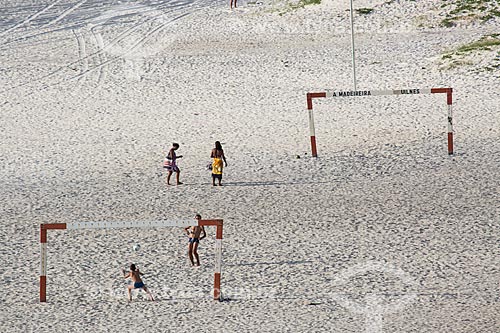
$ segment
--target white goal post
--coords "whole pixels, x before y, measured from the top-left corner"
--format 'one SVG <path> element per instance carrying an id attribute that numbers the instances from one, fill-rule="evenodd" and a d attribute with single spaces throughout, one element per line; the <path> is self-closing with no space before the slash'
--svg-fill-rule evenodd
<path id="1" fill-rule="evenodd" d="M 61 223 L 56 223 L 40 224 L 41 257 L 40 288 L 40 302 L 46 302 L 47 280 L 47 230 L 82 229 L 104 229 L 127 228 L 149 228 L 172 227 L 184 227 L 197 225 L 200 226 L 216 226 L 215 260 L 214 283 L 213 294 L 214 300 L 222 300 L 221 288 L 222 243 L 223 219 L 198 220 L 193 219 L 191 220 L 161 220 L 157 221 L 103 222 L 83 222 Z"/>
<path id="2" fill-rule="evenodd" d="M 430 89 L 414 89 L 392 90 L 367 90 L 345 91 L 327 91 L 323 92 L 307 93 L 307 107 L 309 114 L 309 119 L 310 135 L 312 155 L 313 157 L 317 157 L 316 139 L 313 112 L 313 99 L 316 98 L 343 97 L 377 96 L 386 95 L 404 95 L 427 94 L 442 93 L 447 95 L 448 119 L 448 154 L 453 156 L 453 131 L 452 108 L 452 98 L 453 88 L 432 88 Z"/>

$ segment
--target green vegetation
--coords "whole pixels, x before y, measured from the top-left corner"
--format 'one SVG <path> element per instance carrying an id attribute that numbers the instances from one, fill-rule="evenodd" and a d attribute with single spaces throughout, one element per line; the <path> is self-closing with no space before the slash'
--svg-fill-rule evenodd
<path id="1" fill-rule="evenodd" d="M 397 1 L 395 0 L 388 0 L 384 2 L 386 3 L 384 4 L 391 4 Z M 414 2 L 417 0 L 406 0 L 409 1 Z"/>
<path id="2" fill-rule="evenodd" d="M 295 6 L 293 9 L 300 8 L 302 8 L 308 5 L 317 5 L 321 3 L 321 0 L 300 0 Z"/>
<path id="3" fill-rule="evenodd" d="M 491 34 L 493 35 L 488 35 L 483 37 L 477 41 L 459 47 L 456 51 L 457 54 L 461 54 L 470 52 L 478 50 L 492 50 L 492 47 L 500 45 L 500 37 L 499 39 L 500 34 Z"/>
<path id="4" fill-rule="evenodd" d="M 452 1 L 446 0 L 441 0 L 444 2 L 440 7 L 444 9 L 448 9 L 446 16 L 441 22 L 441 25 L 445 27 L 452 27 L 456 25 L 458 21 L 473 21 L 477 20 L 481 22 L 485 22 L 495 17 L 500 17 L 500 3 L 496 0 L 456 0 Z"/>
<path id="5" fill-rule="evenodd" d="M 472 65 L 473 63 L 471 56 L 479 52 L 489 51 L 493 51 L 494 49 L 500 49 L 500 34 L 492 34 L 481 37 L 479 40 L 463 45 L 462 45 L 455 49 L 442 55 L 441 59 L 443 63 L 446 63 L 446 68 L 450 69 L 458 67 L 462 65 Z M 498 50 L 494 60 L 494 64 L 486 66 L 484 69 L 488 71 L 495 71 L 500 69 L 500 50 Z"/>
<path id="6" fill-rule="evenodd" d="M 453 19 L 449 18 L 448 18 L 441 20 L 441 25 L 448 28 L 452 27 L 456 25 Z"/>
<path id="7" fill-rule="evenodd" d="M 481 19 L 484 22 L 489 20 L 495 17 L 500 17 L 500 10 L 492 9 L 487 14 L 482 16 Z"/>
<path id="8" fill-rule="evenodd" d="M 500 34 L 492 34 L 481 37 L 479 40 L 460 46 L 455 50 L 447 53 L 443 55 L 443 59 L 450 59 L 455 56 L 464 55 L 471 52 L 476 51 L 480 51 L 484 50 L 488 51 L 492 50 L 496 46 L 500 46 Z"/>
<path id="9" fill-rule="evenodd" d="M 373 8 L 358 8 L 360 9 L 355 9 L 355 11 L 359 14 L 365 14 L 363 15 L 369 14 L 373 12 Z"/>
<path id="10" fill-rule="evenodd" d="M 284 5 L 282 9 L 279 14 L 279 15 L 283 15 L 293 10 L 299 9 L 309 5 L 317 5 L 321 3 L 321 0 L 297 0 L 299 1 L 294 1 L 292 2 L 288 1 L 284 1 Z"/>

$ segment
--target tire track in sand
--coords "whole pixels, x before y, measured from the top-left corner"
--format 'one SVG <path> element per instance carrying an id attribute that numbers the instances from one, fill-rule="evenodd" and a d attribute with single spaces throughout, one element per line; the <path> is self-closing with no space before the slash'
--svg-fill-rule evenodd
<path id="1" fill-rule="evenodd" d="M 14 43 L 19 41 L 23 41 L 27 39 L 56 31 L 59 29 L 56 29 L 43 32 L 39 32 L 39 31 L 51 26 L 65 18 L 69 14 L 77 9 L 88 0 L 83 0 L 78 3 L 74 5 L 59 15 L 54 19 L 40 27 L 35 28 L 36 31 L 9 41 L 6 41 L 0 45 L 3 46 Z M 74 23 L 70 27 L 74 27 Z"/>
<path id="2" fill-rule="evenodd" d="M 98 30 L 97 33 L 94 28 L 91 30 L 95 40 L 98 51 L 97 54 L 98 54 L 98 58 L 100 63 L 105 63 L 107 62 L 107 58 L 105 50 L 104 42 L 101 34 Z M 98 86 L 105 80 L 106 76 L 106 70 L 107 66 L 101 66 L 99 73 L 98 82 L 97 81 Z M 87 70 L 80 73 L 80 75 L 84 74 L 88 69 Z"/>
<path id="3" fill-rule="evenodd" d="M 88 58 L 86 54 L 86 43 L 84 38 L 79 29 L 79 31 L 73 30 L 73 32 L 76 38 L 78 46 L 79 56 L 79 61 L 81 64 L 80 74 L 88 70 L 89 69 Z"/>
<path id="4" fill-rule="evenodd" d="M 80 21 L 77 20 L 72 22 L 47 31 L 38 31 L 34 32 L 30 35 L 21 36 L 11 40 L 5 41 L 2 43 L 0 43 L 0 49 L 5 49 L 5 47 L 9 45 L 14 43 L 18 43 L 27 42 L 28 39 L 45 35 L 56 32 L 61 31 L 78 28 L 81 28 L 85 26 L 85 20 L 80 19 Z M 180 1 L 168 2 L 168 5 L 159 5 L 155 6 L 152 10 L 157 11 L 174 8 L 175 9 L 182 9 L 194 3 L 192 3 L 186 0 L 182 0 Z M 38 30 L 41 28 L 37 28 L 34 30 Z M 62 0 L 58 0 L 57 2 L 63 1 Z"/>
<path id="5" fill-rule="evenodd" d="M 65 69 L 74 69 L 74 66 L 84 60 L 88 63 L 88 59 L 92 58 L 100 53 L 105 51 L 122 40 L 126 38 L 131 34 L 138 29 L 143 25 L 155 19 L 157 17 L 153 17 L 145 20 L 127 29 L 121 33 L 101 50 L 91 53 L 82 58 L 72 62 L 66 65 L 61 66 L 57 69 L 49 73 L 34 79 L 31 79 L 25 82 L 9 88 L 0 91 L 0 93 L 5 93 L 9 91 L 29 85 L 50 78 L 55 75 L 59 73 Z"/>
<path id="6" fill-rule="evenodd" d="M 101 67 L 116 61 L 122 56 L 129 54 L 136 50 L 141 45 L 153 34 L 160 31 L 169 24 L 204 8 L 204 5 L 195 5 L 190 12 L 181 14 L 155 28 L 150 30 L 145 36 L 120 56 L 115 56 L 100 63 L 93 68 L 89 68 L 72 77 L 63 79 L 53 84 L 44 84 L 40 81 L 51 77 L 59 73 L 65 69 L 74 69 L 73 65 L 80 63 L 84 60 L 104 52 L 128 36 L 144 24 L 156 19 L 169 13 L 162 13 L 147 19 L 126 30 L 113 40 L 98 51 L 87 55 L 75 61 L 63 66 L 48 74 L 42 76 L 33 80 L 33 79 L 12 87 L 6 89 L 0 92 L 0 93 L 4 93 L 35 83 L 42 83 L 42 86 L 23 96 L 28 96 L 38 91 L 46 89 L 74 79 L 79 79 L 101 68 Z M 180 8 L 172 8 L 170 12 L 176 11 Z"/>
<path id="7" fill-rule="evenodd" d="M 57 0 L 40 11 L 30 16 L 23 21 L 4 31 L 0 32 L 0 37 L 28 23 L 47 11 L 63 0 Z"/>
<path id="8" fill-rule="evenodd" d="M 162 30 L 169 24 L 193 13 L 184 13 L 163 24 L 158 27 L 151 29 L 143 38 L 138 41 L 132 46 L 129 48 L 121 55 L 112 57 L 90 69 L 80 74 L 74 76 L 49 85 L 45 85 L 42 89 L 44 89 L 55 86 L 61 84 L 65 82 L 74 80 L 89 74 L 97 70 L 104 66 L 114 62 L 118 60 L 124 56 L 129 54 L 135 51 L 139 47 L 148 39 L 154 34 Z"/>
<path id="9" fill-rule="evenodd" d="M 83 0 L 68 9 L 61 14 L 57 17 L 48 23 L 39 28 L 39 29 L 43 29 L 52 25 L 58 22 L 77 9 L 87 1 L 88 0 Z"/>

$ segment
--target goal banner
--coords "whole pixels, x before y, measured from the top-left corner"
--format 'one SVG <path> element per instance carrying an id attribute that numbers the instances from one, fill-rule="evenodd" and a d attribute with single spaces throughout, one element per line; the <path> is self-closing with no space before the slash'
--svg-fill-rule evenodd
<path id="1" fill-rule="evenodd" d="M 419 94 L 430 94 L 432 89 L 403 89 L 401 90 L 367 90 L 345 91 L 326 91 L 326 97 L 343 97 L 362 96 L 366 96 L 389 95 L 396 95 Z"/>
<path id="2" fill-rule="evenodd" d="M 66 224 L 67 229 L 100 229 L 123 228 L 143 228 L 166 227 L 184 227 L 196 225 L 199 223 L 194 219 L 189 220 L 169 220 L 147 221 L 114 221 L 84 222 L 71 222 Z"/>

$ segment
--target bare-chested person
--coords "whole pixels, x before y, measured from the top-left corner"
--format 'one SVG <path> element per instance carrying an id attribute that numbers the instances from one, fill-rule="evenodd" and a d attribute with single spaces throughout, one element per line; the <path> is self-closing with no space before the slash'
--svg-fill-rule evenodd
<path id="1" fill-rule="evenodd" d="M 155 301 L 152 295 L 146 287 L 143 282 L 140 276 L 143 275 L 135 265 L 136 264 L 131 264 L 130 267 L 130 272 L 129 272 L 123 277 L 126 278 L 131 278 L 133 285 L 129 285 L 127 288 L 128 294 L 128 300 L 132 302 L 131 290 L 134 289 L 138 289 L 140 288 L 144 290 L 148 295 L 151 301 Z M 126 274 L 125 270 L 122 270 L 123 274 Z"/>
<path id="2" fill-rule="evenodd" d="M 200 240 L 206 237 L 206 233 L 203 226 L 189 226 L 184 229 L 187 234 L 189 238 L 188 251 L 189 258 L 193 266 L 195 265 L 193 256 L 196 258 L 197 266 L 200 266 L 199 256 L 197 252 L 198 245 Z M 198 213 L 195 217 L 196 220 L 201 220 L 201 217 Z"/>

